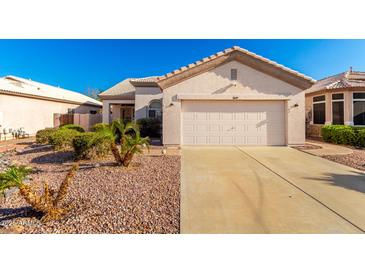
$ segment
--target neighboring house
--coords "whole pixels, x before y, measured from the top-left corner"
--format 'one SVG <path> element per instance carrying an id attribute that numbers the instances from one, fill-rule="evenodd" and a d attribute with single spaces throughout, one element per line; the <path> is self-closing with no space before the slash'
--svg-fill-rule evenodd
<path id="1" fill-rule="evenodd" d="M 320 136 L 320 129 L 325 124 L 347 125 L 364 126 L 365 124 L 365 72 L 356 72 L 351 69 L 349 71 L 325 78 L 317 82 L 310 88 L 305 91 L 306 95 L 306 116 L 308 125 L 307 130 L 309 136 Z"/>
<path id="2" fill-rule="evenodd" d="M 70 113 L 94 113 L 100 110 L 102 106 L 100 102 L 82 94 L 75 92 L 29 80 L 18 77 L 10 76 L 0 78 L 0 134 L 4 130 L 24 128 L 24 131 L 33 136 L 38 130 L 54 126 L 54 114 L 57 113 L 65 114 Z"/>
<path id="3" fill-rule="evenodd" d="M 304 90 L 312 86 L 315 81 L 311 78 L 239 47 L 235 46 L 159 77 L 135 78 L 125 80 L 100 94 L 103 104 L 103 122 L 109 122 L 114 119 L 139 119 L 145 117 L 162 117 L 163 125 L 163 145 L 276 145 L 301 144 L 305 142 L 305 95 Z"/>

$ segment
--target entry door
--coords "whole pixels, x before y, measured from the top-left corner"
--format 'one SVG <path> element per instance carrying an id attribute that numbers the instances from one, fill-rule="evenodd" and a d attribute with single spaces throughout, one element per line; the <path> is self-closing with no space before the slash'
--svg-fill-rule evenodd
<path id="1" fill-rule="evenodd" d="M 182 144 L 187 145 L 285 145 L 285 122 L 284 101 L 182 101 Z"/>

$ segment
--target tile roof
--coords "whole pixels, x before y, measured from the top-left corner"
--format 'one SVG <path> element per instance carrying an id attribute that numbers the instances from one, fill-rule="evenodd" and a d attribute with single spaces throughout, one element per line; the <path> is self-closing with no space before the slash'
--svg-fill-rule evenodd
<path id="1" fill-rule="evenodd" d="M 157 86 L 156 81 L 157 76 L 151 76 L 153 77 L 135 78 L 128 78 L 120 82 L 103 92 L 98 95 L 102 98 L 110 97 L 114 97 L 118 96 L 118 98 L 128 100 L 134 100 L 135 98 L 135 94 L 136 86 L 142 85 L 145 86 Z"/>
<path id="2" fill-rule="evenodd" d="M 268 59 L 244 49 L 236 46 L 225 50 L 204 58 L 196 62 L 179 68 L 162 76 L 155 76 L 140 78 L 128 78 L 118 83 L 112 87 L 98 95 L 101 97 L 99 98 L 109 98 L 114 97 L 119 99 L 123 99 L 132 100 L 135 98 L 135 87 L 156 87 L 160 85 L 163 81 L 169 78 L 180 74 L 191 69 L 199 66 L 208 62 L 216 59 L 222 56 L 226 56 L 235 52 L 239 52 L 258 60 L 272 67 L 277 68 L 305 81 L 307 86 L 315 82 L 315 80 L 307 76 Z"/>
<path id="3" fill-rule="evenodd" d="M 25 79 L 20 77 L 10 76 L 6 76 L 1 78 L 0 79 L 0 94 L 4 93 L 20 95 L 29 96 L 37 98 L 42 98 L 61 101 L 65 101 L 77 103 L 82 104 L 86 104 L 98 106 L 102 106 L 102 103 L 92 98 L 77 92 L 72 91 L 30 80 Z"/>
<path id="4" fill-rule="evenodd" d="M 350 70 L 349 71 L 340 73 L 332 76 L 327 77 L 318 81 L 311 87 L 304 92 L 308 93 L 311 93 L 326 90 L 332 90 L 348 88 L 365 88 L 365 72 L 357 72 Z"/>
<path id="5" fill-rule="evenodd" d="M 216 59 L 222 56 L 230 54 L 234 52 L 240 52 L 247 55 L 257 59 L 291 74 L 304 79 L 310 81 L 314 83 L 315 81 L 314 79 L 299 72 L 286 67 L 273 61 L 242 48 L 238 46 L 234 46 L 224 50 L 195 62 L 182 67 L 157 78 L 158 81 L 161 81 L 171 77 L 179 74 L 189 69 L 203 64 Z"/>

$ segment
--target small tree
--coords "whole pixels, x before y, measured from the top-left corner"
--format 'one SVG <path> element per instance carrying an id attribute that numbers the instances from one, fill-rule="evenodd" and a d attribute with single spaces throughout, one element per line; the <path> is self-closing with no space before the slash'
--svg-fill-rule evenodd
<path id="1" fill-rule="evenodd" d="M 10 168 L 5 172 L 0 174 L 0 182 L 5 182 L 11 186 L 15 186 L 19 188 L 19 193 L 33 209 L 43 214 L 42 221 L 56 220 L 60 218 L 66 214 L 70 207 L 69 205 L 61 207 L 61 203 L 65 198 L 68 192 L 69 187 L 78 169 L 78 164 L 74 164 L 66 176 L 59 188 L 56 195 L 56 193 L 54 190 L 50 188 L 47 182 L 43 182 L 43 193 L 40 195 L 33 191 L 30 186 L 24 183 L 23 181 L 26 177 L 32 170 L 28 168 L 23 166 L 18 167 L 14 166 Z"/>
<path id="2" fill-rule="evenodd" d="M 139 129 L 137 124 L 129 122 L 125 123 L 121 120 L 116 120 L 108 127 L 102 127 L 98 133 L 104 136 L 106 136 L 112 140 L 110 147 L 112 153 L 118 165 L 128 167 L 135 153 L 141 153 L 141 147 L 145 145 L 148 146 L 149 142 L 149 138 L 142 138 L 140 135 Z M 120 146 L 120 149 L 117 147 Z"/>
<path id="3" fill-rule="evenodd" d="M 127 136 L 124 143 L 121 145 L 122 165 L 126 167 L 128 167 L 130 164 L 132 160 L 134 155 L 142 153 L 142 147 L 145 146 L 149 149 L 149 138 L 147 137 L 141 137 L 139 132 L 138 130 L 134 136 Z"/>

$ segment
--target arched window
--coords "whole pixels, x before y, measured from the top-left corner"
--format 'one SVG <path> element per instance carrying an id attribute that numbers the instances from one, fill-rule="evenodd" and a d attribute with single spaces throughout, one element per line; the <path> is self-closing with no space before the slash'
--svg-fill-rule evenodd
<path id="1" fill-rule="evenodd" d="M 148 108 L 148 117 L 151 118 L 161 118 L 162 116 L 162 101 L 160 100 L 152 100 L 149 105 Z"/>

